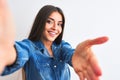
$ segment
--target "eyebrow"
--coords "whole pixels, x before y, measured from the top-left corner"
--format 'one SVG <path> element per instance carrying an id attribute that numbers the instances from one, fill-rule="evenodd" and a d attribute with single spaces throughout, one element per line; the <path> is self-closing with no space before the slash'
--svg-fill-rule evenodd
<path id="1" fill-rule="evenodd" d="M 51 21 L 56 21 L 54 19 L 49 17 L 48 19 L 53 20 Z M 57 21 L 60 22 L 64 22 L 62 21 Z"/>

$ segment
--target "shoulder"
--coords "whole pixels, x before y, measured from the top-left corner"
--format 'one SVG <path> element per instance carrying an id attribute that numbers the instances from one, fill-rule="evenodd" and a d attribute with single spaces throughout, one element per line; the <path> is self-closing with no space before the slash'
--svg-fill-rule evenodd
<path id="1" fill-rule="evenodd" d="M 62 40 L 60 44 L 63 48 L 64 47 L 72 48 L 71 44 L 70 43 L 65 41 L 66 40 Z"/>
<path id="2" fill-rule="evenodd" d="M 34 45 L 32 41 L 28 39 L 26 39 L 19 41 L 15 41 L 15 45 L 13 45 L 17 48 L 22 48 L 27 49 L 34 48 Z"/>
<path id="3" fill-rule="evenodd" d="M 28 45 L 32 45 L 34 43 L 30 40 L 28 39 L 24 39 L 20 41 L 15 41 L 15 44 Z"/>

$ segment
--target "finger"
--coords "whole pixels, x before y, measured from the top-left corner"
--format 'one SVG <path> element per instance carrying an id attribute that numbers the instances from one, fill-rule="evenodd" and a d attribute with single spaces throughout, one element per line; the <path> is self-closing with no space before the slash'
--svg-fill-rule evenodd
<path id="1" fill-rule="evenodd" d="M 108 37 L 104 36 L 103 37 L 99 37 L 95 39 L 89 41 L 89 45 L 93 45 L 105 43 L 107 40 L 108 42 Z"/>
<path id="2" fill-rule="evenodd" d="M 84 77 L 85 79 L 83 80 L 91 80 L 87 70 L 84 70 L 83 73 L 84 73 Z"/>
<path id="3" fill-rule="evenodd" d="M 90 59 L 90 64 L 92 65 L 90 65 L 93 71 L 97 76 L 101 76 L 102 75 L 102 71 L 99 65 L 95 55 L 93 54 Z"/>
<path id="4" fill-rule="evenodd" d="M 99 80 L 99 76 L 98 76 L 95 74 L 90 66 L 88 66 L 87 71 L 87 75 L 88 73 L 89 80 Z"/>
<path id="5" fill-rule="evenodd" d="M 104 36 L 103 37 L 99 37 L 91 40 L 87 40 L 79 44 L 77 47 L 82 49 L 82 50 L 90 48 L 93 44 L 94 45 L 105 43 L 107 40 L 108 42 L 108 37 Z"/>
<path id="6" fill-rule="evenodd" d="M 84 80 L 84 76 L 82 72 L 80 71 L 78 72 L 77 73 L 78 77 L 79 75 L 80 80 Z"/>

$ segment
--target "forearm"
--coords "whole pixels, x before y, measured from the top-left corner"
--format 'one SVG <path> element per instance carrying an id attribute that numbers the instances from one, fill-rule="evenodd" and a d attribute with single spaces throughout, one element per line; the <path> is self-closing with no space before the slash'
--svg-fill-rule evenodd
<path id="1" fill-rule="evenodd" d="M 3 61 L 5 66 L 11 65 L 15 62 L 16 58 L 16 52 L 14 46 L 10 47 L 9 46 L 5 48 L 3 52 L 4 53 L 0 53 L 4 55 L 0 56 L 4 58 L 2 59 L 5 61 Z"/>
<path id="2" fill-rule="evenodd" d="M 11 65 L 15 62 L 16 58 L 16 52 L 14 46 L 15 32 L 15 28 L 14 21 L 12 17 L 12 15 L 9 9 L 9 5 L 8 7 L 6 0 L 0 0 L 0 74 L 1 74 L 5 67 L 6 66 Z"/>
<path id="3" fill-rule="evenodd" d="M 0 48 L 0 75 L 2 73 L 5 67 L 11 65 L 15 62 L 16 58 L 16 52 L 14 46 L 9 47 L 11 46 L 9 46 L 5 47 L 7 46 L 3 46 L 1 47 Z"/>
<path id="4" fill-rule="evenodd" d="M 11 65 L 15 62 L 16 58 L 17 54 L 16 56 L 16 51 L 14 47 L 14 46 L 8 50 L 11 50 L 9 51 L 8 52 L 8 56 L 9 54 L 8 59 L 6 62 L 7 67 L 9 65 Z"/>

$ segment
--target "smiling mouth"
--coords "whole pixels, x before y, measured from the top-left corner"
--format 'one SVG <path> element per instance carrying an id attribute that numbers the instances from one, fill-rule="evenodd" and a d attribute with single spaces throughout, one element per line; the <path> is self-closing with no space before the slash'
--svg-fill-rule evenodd
<path id="1" fill-rule="evenodd" d="M 58 34 L 56 32 L 50 31 L 48 32 L 50 36 L 54 37 Z"/>

